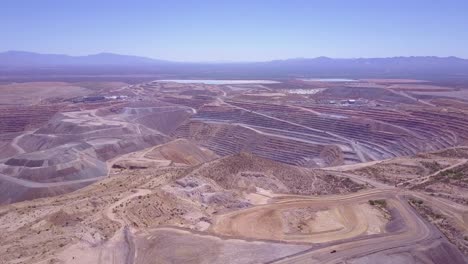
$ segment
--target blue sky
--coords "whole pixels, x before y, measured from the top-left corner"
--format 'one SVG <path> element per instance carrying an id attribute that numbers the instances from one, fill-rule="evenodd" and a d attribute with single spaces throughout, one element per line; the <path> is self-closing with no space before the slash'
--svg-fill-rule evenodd
<path id="1" fill-rule="evenodd" d="M 418 55 L 453 56 L 468 58 L 468 0 L 431 1 L 427 0 L 295 0 L 271 1 L 255 0 L 244 1 L 202 0 L 133 1 L 107 0 L 2 0 L 0 6 L 0 51 L 15 50 L 80 55 L 107 52 L 146 56 L 156 58 L 181 61 L 246 61 L 325 56 L 337 58 L 405 56 Z"/>

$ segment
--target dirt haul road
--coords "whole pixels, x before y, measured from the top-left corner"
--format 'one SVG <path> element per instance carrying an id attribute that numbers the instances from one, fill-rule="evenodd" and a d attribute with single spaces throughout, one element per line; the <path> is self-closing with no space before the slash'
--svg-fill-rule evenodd
<path id="1" fill-rule="evenodd" d="M 429 243 L 433 241 L 441 240 L 446 242 L 439 230 L 422 219 L 411 207 L 406 201 L 405 196 L 410 194 L 400 190 L 383 190 L 376 189 L 372 190 L 345 196 L 339 196 L 328 199 L 324 199 L 326 203 L 347 202 L 352 200 L 357 201 L 361 201 L 373 199 L 391 199 L 390 207 L 392 211 L 397 211 L 398 219 L 398 225 L 396 231 L 385 234 L 380 234 L 347 240 L 342 243 L 338 243 L 308 250 L 302 252 L 273 262 L 271 263 L 339 263 L 350 259 L 388 250 L 410 247 L 418 244 Z"/>
<path id="2" fill-rule="evenodd" d="M 214 232 L 219 234 L 246 237 L 257 239 L 278 240 L 285 242 L 298 242 L 321 243 L 352 238 L 362 235 L 378 234 L 384 232 L 387 220 L 384 212 L 368 204 L 368 200 L 374 196 L 372 192 L 368 195 L 362 195 L 357 197 L 347 196 L 337 201 L 333 197 L 325 198 L 277 197 L 278 201 L 273 203 L 221 215 L 217 218 L 213 228 Z M 392 197 L 387 195 L 388 202 L 399 203 Z"/>
<path id="3" fill-rule="evenodd" d="M 273 203 L 254 207 L 221 215 L 216 220 L 211 230 L 216 234 L 240 237 L 298 243 L 313 243 L 311 248 L 299 253 L 273 261 L 273 263 L 338 263 L 351 259 L 389 250 L 410 248 L 416 245 L 425 245 L 432 243 L 447 242 L 438 229 L 424 221 L 407 202 L 407 198 L 412 193 L 396 189 L 373 189 L 347 195 L 339 195 L 316 197 L 297 196 L 291 195 L 276 197 Z M 279 216 L 281 210 L 297 207 L 301 208 L 314 207 L 320 210 L 331 207 L 335 207 L 338 205 L 342 207 L 343 226 L 335 229 L 330 228 L 321 232 L 298 235 L 297 234 L 289 235 L 281 232 L 281 228 L 284 224 Z M 376 200 L 384 198 L 387 202 L 387 207 L 392 216 L 392 223 L 387 223 L 393 227 L 381 232 L 368 233 L 371 224 L 368 215 L 359 215 L 363 213 L 356 205 L 367 204 L 369 200 Z"/>

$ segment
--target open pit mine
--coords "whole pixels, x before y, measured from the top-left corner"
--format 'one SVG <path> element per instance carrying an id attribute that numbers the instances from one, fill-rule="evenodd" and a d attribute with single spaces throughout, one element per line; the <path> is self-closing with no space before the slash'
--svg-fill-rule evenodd
<path id="1" fill-rule="evenodd" d="M 269 80 L 161 80 L 139 82 L 33 82 L 1 84 L 0 113 L 0 263 L 83 263 L 147 264 L 154 263 L 439 263 L 468 264 L 468 94 L 466 88 L 448 83 L 399 79 L 299 79 Z"/>

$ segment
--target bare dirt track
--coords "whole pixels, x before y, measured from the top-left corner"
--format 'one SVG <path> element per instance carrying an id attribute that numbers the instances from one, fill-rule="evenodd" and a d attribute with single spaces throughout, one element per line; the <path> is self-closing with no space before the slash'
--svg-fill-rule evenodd
<path id="1" fill-rule="evenodd" d="M 137 256 L 136 263 L 198 263 L 254 263 L 271 261 L 275 259 L 299 252 L 308 248 L 306 245 L 292 245 L 263 241 L 248 241 L 241 239 L 237 239 L 221 238 L 207 234 L 197 233 L 193 234 L 188 231 L 170 228 L 160 228 L 149 232 L 149 234 L 141 234 L 137 240 Z"/>
<path id="2" fill-rule="evenodd" d="M 366 239 L 356 239 L 351 242 L 342 243 L 335 246 L 323 248 L 315 251 L 313 250 L 277 261 L 277 263 L 333 263 L 342 261 L 346 259 L 351 259 L 360 255 L 365 255 L 383 250 L 388 248 L 409 246 L 427 240 L 433 239 L 440 236 L 438 232 L 432 227 L 428 226 L 421 218 L 414 213 L 404 200 L 396 196 L 394 192 L 373 190 L 369 193 L 352 195 L 357 199 L 371 199 L 375 197 L 382 198 L 382 196 L 390 197 L 394 197 L 391 203 L 390 208 L 398 211 L 398 217 L 401 217 L 400 222 L 400 226 L 394 227 L 398 231 L 394 234 L 390 233 L 384 236 L 377 236 Z M 329 253 L 335 249 L 337 253 Z"/>
<path id="3" fill-rule="evenodd" d="M 112 221 L 116 222 L 121 226 L 110 239 L 105 244 L 98 247 L 91 248 L 85 243 L 79 243 L 68 249 L 66 253 L 62 256 L 66 262 L 83 263 L 101 263 L 124 264 L 133 264 L 135 257 L 135 248 L 132 231 L 128 225 L 128 221 L 122 216 L 118 216 L 115 209 L 128 201 L 142 195 L 146 195 L 152 192 L 150 190 L 138 189 L 107 207 L 104 213 L 105 217 Z M 79 256 L 85 254 L 86 258 L 80 258 L 75 260 L 75 256 Z"/>
<path id="4" fill-rule="evenodd" d="M 373 234 L 384 233 L 387 220 L 383 212 L 369 206 L 367 202 L 370 198 L 364 194 L 356 197 L 348 195 L 340 196 L 340 200 L 333 199 L 333 197 L 323 197 L 315 199 L 309 197 L 299 198 L 284 198 L 275 196 L 280 201 L 218 216 L 213 226 L 212 231 L 219 234 L 270 240 L 277 240 L 287 242 L 302 242 L 321 243 Z"/>

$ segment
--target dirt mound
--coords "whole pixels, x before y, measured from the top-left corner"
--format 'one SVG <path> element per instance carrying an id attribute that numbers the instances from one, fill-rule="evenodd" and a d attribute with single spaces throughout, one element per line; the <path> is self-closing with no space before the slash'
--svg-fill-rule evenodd
<path id="1" fill-rule="evenodd" d="M 347 178 L 340 178 L 319 170 L 312 170 L 285 164 L 261 158 L 251 154 L 243 152 L 243 153 L 225 157 L 206 164 L 202 166 L 197 170 L 193 172 L 193 175 L 198 175 L 212 179 L 218 184 L 224 188 L 228 189 L 255 190 L 256 187 L 277 192 L 285 192 L 295 194 L 324 194 L 353 192 L 365 188 Z"/>
<path id="2" fill-rule="evenodd" d="M 155 148 L 144 156 L 149 159 L 166 160 L 170 160 L 171 162 L 188 165 L 196 165 L 216 159 L 218 156 L 210 150 L 202 148 L 191 142 L 185 139 L 179 139 L 159 146 Z"/>
<path id="3" fill-rule="evenodd" d="M 106 163 L 99 159 L 98 155 L 91 145 L 84 143 L 71 143 L 54 148 L 42 151 L 29 153 L 18 155 L 5 161 L 0 167 L 0 173 L 24 180 L 43 183 L 58 182 L 91 178 L 101 176 L 107 175 L 107 168 Z"/>
<path id="4" fill-rule="evenodd" d="M 187 199 L 195 203 L 205 207 L 210 208 L 214 211 L 223 211 L 248 207 L 250 204 L 243 196 L 243 195 L 235 190 L 227 190 L 218 185 L 217 183 L 210 179 L 203 177 L 195 177 L 189 174 L 189 175 L 180 179 L 176 180 L 174 184 L 164 187 L 164 190 L 185 200 Z"/>
<path id="5" fill-rule="evenodd" d="M 349 238 L 367 234 L 376 234 L 383 233 L 384 227 L 387 220 L 380 210 L 373 208 L 369 205 L 364 203 L 349 204 L 337 206 L 327 207 L 325 202 L 321 201 L 297 201 L 292 199 L 290 200 L 284 200 L 280 203 L 271 203 L 258 208 L 255 207 L 221 215 L 217 217 L 212 229 L 216 233 L 231 236 L 237 236 L 261 239 L 276 240 L 294 242 L 313 242 L 317 243 Z"/>
<path id="6" fill-rule="evenodd" d="M 5 161 L 0 167 L 0 203 L 9 203 L 48 196 L 58 195 L 81 188 L 94 182 L 108 173 L 106 163 L 98 157 L 98 155 L 91 145 L 84 143 L 70 143 L 50 149 L 18 155 Z"/>

